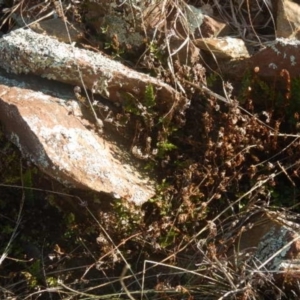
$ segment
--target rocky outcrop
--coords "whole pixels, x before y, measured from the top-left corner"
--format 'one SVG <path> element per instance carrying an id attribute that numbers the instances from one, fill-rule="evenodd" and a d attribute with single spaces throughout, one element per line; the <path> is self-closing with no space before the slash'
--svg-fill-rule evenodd
<path id="1" fill-rule="evenodd" d="M 12 88 L 7 86 L 11 84 L 2 77 L 1 94 L 1 111 L 0 120 L 4 123 L 6 130 L 13 141 L 18 145 L 22 152 L 48 174 L 61 181 L 79 188 L 87 188 L 112 194 L 134 202 L 139 205 L 146 201 L 154 195 L 154 186 L 148 178 L 145 183 L 140 177 L 139 173 L 132 167 L 133 161 L 128 164 L 115 158 L 120 151 L 112 143 L 86 127 L 94 127 L 82 117 L 78 104 L 75 100 L 69 100 L 67 106 L 62 99 L 51 97 L 41 92 L 36 93 L 17 81 Z M 9 72 L 20 74 L 33 74 L 77 86 L 82 86 L 93 91 L 114 102 L 122 105 L 124 96 L 128 93 L 142 102 L 144 98 L 147 86 L 152 86 L 156 94 L 159 110 L 163 113 L 181 111 L 186 107 L 186 100 L 176 90 L 164 83 L 152 77 L 132 70 L 102 54 L 76 48 L 44 35 L 36 33 L 31 30 L 18 29 L 3 37 L 0 43 L 0 59 L 4 68 Z M 102 125 L 103 121 L 96 119 L 97 123 Z M 75 93 L 70 97 L 75 98 Z"/>
<path id="2" fill-rule="evenodd" d="M 128 155 L 128 151 L 121 148 L 117 140 L 111 141 L 106 134 L 97 132 L 92 120 L 87 117 L 82 106 L 74 99 L 73 86 L 81 86 L 101 95 L 114 103 L 123 105 L 124 95 L 129 95 L 142 103 L 148 86 L 152 86 L 157 99 L 157 108 L 162 115 L 168 115 L 172 118 L 177 112 L 184 112 L 188 102 L 178 91 L 160 80 L 133 70 L 99 52 L 97 53 L 81 49 L 61 42 L 69 42 L 69 37 L 61 38 L 51 32 L 43 32 L 46 27 L 54 28 L 53 22 L 47 21 L 31 28 L 37 31 L 18 29 L 2 37 L 0 41 L 0 56 L 1 66 L 9 72 L 20 74 L 34 74 L 48 79 L 62 82 L 72 86 L 65 95 L 56 84 L 49 87 L 50 81 L 34 80 L 41 84 L 34 87 L 23 76 L 12 79 L 7 75 L 0 76 L 0 119 L 8 136 L 21 149 L 22 153 L 48 174 L 67 185 L 79 188 L 105 192 L 117 198 L 122 198 L 140 205 L 155 194 L 155 182 L 134 167 L 136 161 Z M 201 53 L 211 54 L 223 72 L 237 77 L 243 75 L 245 70 L 253 70 L 257 74 L 266 78 L 281 76 L 283 69 L 292 77 L 299 76 L 299 40 L 299 24 L 300 6 L 288 0 L 278 0 L 276 26 L 273 36 L 267 41 L 258 39 L 249 43 L 249 36 L 240 31 L 237 37 L 223 36 L 229 29 L 229 24 L 217 17 L 209 5 L 198 9 L 187 4 L 181 12 L 165 10 L 167 1 L 154 1 L 144 10 L 125 1 L 124 15 L 111 14 L 115 1 L 98 0 L 89 2 L 87 18 L 98 19 L 94 25 L 100 35 L 106 28 L 114 50 L 134 49 L 143 45 L 145 35 L 158 31 L 166 42 L 162 46 L 169 49 L 166 55 L 173 56 L 178 52 L 179 61 L 188 63 L 187 56 L 193 57 L 192 61 L 196 61 Z M 251 253 L 254 263 L 251 270 L 290 274 L 294 270 L 299 271 L 300 246 L 299 225 L 283 214 L 276 214 L 265 210 L 258 213 L 234 236 L 228 238 L 238 237 L 235 259 Z M 239 6 L 246 5 L 259 6 L 258 1 L 245 1 Z M 135 15 L 145 16 L 143 24 L 136 24 Z M 250 26 L 260 26 L 264 20 L 257 17 Z M 271 1 L 263 1 L 269 10 L 273 12 Z M 103 9 L 100 13 L 102 18 L 97 18 L 99 6 Z M 168 15 L 166 26 L 161 21 Z M 219 95 L 209 94 L 219 100 Z M 253 36 L 258 36 L 254 28 Z M 123 16 L 132 17 L 126 20 Z M 65 23 L 60 21 L 60 27 Z"/>

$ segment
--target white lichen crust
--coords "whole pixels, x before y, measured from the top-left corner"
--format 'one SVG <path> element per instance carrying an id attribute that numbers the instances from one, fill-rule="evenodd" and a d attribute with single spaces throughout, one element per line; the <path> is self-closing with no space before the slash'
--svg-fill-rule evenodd
<path id="1" fill-rule="evenodd" d="M 154 183 L 148 178 L 143 178 L 141 173 L 134 167 L 134 162 L 128 159 L 126 153 L 109 140 L 84 126 L 83 121 L 80 117 L 69 113 L 67 107 L 65 99 L 51 96 L 43 92 L 30 89 L 26 81 L 10 80 L 0 75 L 0 120 L 6 133 L 22 152 L 24 156 L 28 158 L 43 171 L 62 183 L 78 188 L 104 192 L 117 195 L 122 198 L 140 205 L 153 196 L 155 192 Z M 73 99 L 68 99 L 68 103 L 73 102 L 79 104 Z"/>
<path id="2" fill-rule="evenodd" d="M 175 90 L 168 85 L 148 75 L 137 72 L 102 54 L 82 49 L 77 48 L 72 45 L 62 43 L 57 40 L 47 36 L 33 32 L 31 29 L 18 29 L 3 36 L 0 40 L 0 59 L 2 66 L 6 71 L 18 74 L 23 73 L 32 73 L 50 79 L 74 85 L 82 86 L 83 82 L 86 88 L 91 89 L 109 99 L 113 101 L 122 102 L 125 93 L 130 93 L 139 99 L 144 98 L 146 86 L 152 85 L 156 92 L 158 101 L 167 104 L 166 111 L 174 106 L 174 100 L 183 99 Z M 182 105 L 186 105 L 183 100 Z"/>

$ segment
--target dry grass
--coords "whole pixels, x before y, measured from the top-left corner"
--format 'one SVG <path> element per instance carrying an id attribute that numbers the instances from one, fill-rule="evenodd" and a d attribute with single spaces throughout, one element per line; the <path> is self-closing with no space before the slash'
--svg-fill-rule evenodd
<path id="1" fill-rule="evenodd" d="M 155 198 L 140 209 L 127 207 L 122 203 L 113 204 L 98 215 L 91 209 L 87 195 L 73 197 L 70 190 L 63 192 L 29 187 L 32 193 L 46 193 L 48 199 L 69 197 L 78 201 L 75 205 L 85 215 L 83 220 L 73 220 L 73 215 L 60 211 L 52 222 L 62 223 L 59 242 L 64 244 L 65 250 L 55 246 L 53 241 L 37 237 L 37 242 L 44 251 L 42 258 L 21 260 L 21 251 L 11 250 L 18 232 L 22 233 L 21 216 L 26 219 L 31 207 L 23 209 L 23 203 L 27 201 L 24 189 L 22 167 L 19 183 L 7 184 L 4 177 L 0 186 L 3 191 L 21 189 L 19 213 L 11 215 L 15 226 L 8 226 L 6 219 L 9 215 L 8 206 L 0 217 L 4 227 L 12 230 L 1 242 L 2 252 L 0 266 L 11 267 L 12 260 L 14 269 L 3 276 L 0 292 L 5 299 L 111 299 L 290 299 L 299 297 L 297 273 L 291 275 L 293 284 L 286 289 L 287 281 L 279 285 L 273 273 L 266 268 L 267 261 L 258 262 L 254 256 L 234 252 L 232 257 L 224 250 L 238 242 L 241 227 L 246 226 L 249 218 L 253 212 L 271 210 L 271 205 L 288 205 L 284 201 L 287 196 L 291 202 L 298 203 L 299 138 L 296 125 L 290 126 L 291 113 L 287 110 L 278 117 L 279 106 L 270 106 L 263 110 L 259 107 L 254 107 L 250 93 L 246 93 L 243 105 L 234 98 L 235 89 L 225 79 L 196 62 L 179 62 L 177 55 L 181 49 L 193 43 L 193 37 L 188 31 L 186 14 L 187 0 L 164 0 L 159 8 L 159 22 L 148 37 L 147 14 L 141 19 L 133 18 L 135 26 L 140 25 L 147 42 L 136 63 L 175 87 L 191 100 L 190 107 L 182 112 L 181 118 L 171 123 L 163 123 L 155 108 L 147 110 L 147 120 L 143 114 L 131 116 L 131 124 L 138 124 L 134 138 L 139 137 L 140 148 L 150 135 L 155 148 L 160 143 L 176 146 L 154 155 L 149 155 L 148 167 L 155 168 L 162 178 Z M 188 3 L 200 6 L 207 3 L 224 20 L 231 25 L 235 34 L 250 44 L 257 45 L 274 37 L 274 18 L 271 1 L 241 1 L 237 4 L 230 0 L 192 1 Z M 42 3 L 33 1 L 17 1 L 14 6 L 7 8 L 1 22 L 9 31 L 13 26 L 14 14 L 39 20 L 56 13 L 70 18 L 81 11 L 80 4 L 75 1 L 59 1 Z M 140 10 L 133 1 L 127 0 L 118 9 L 129 8 L 129 16 Z M 175 37 L 183 41 L 175 49 L 170 40 Z M 272 86 L 264 89 L 265 97 L 271 96 Z M 250 79 L 247 88 L 261 84 Z M 166 21 L 172 14 L 175 20 L 171 25 Z M 102 196 L 92 195 L 102 203 Z M 46 222 L 44 231 L 51 231 Z M 27 238 L 33 239 L 30 231 Z M 206 85 L 211 81 L 215 84 Z"/>

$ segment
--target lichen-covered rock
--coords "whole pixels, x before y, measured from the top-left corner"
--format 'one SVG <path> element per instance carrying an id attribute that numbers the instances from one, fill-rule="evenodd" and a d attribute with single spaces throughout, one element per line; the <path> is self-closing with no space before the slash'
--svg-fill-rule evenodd
<path id="1" fill-rule="evenodd" d="M 62 42 L 69 43 L 77 42 L 81 40 L 84 36 L 83 31 L 74 25 L 67 22 L 66 22 L 60 18 L 55 18 L 57 19 L 52 19 L 44 20 L 40 22 L 29 25 L 30 28 L 34 31 L 57 39 Z M 66 30 L 66 26 L 68 27 L 68 31 Z"/>
<path id="2" fill-rule="evenodd" d="M 293 37 L 295 32 L 300 29 L 300 5 L 296 3 L 289 0 L 278 0 L 277 3 L 277 16 L 276 35 L 279 39 L 280 37 L 284 38 L 288 38 Z"/>
<path id="3" fill-rule="evenodd" d="M 269 229 L 262 237 L 255 253 L 255 257 L 261 264 L 260 269 L 265 268 L 270 271 L 283 272 L 300 271 L 300 265 L 299 261 L 300 257 L 300 236 L 299 232 L 300 228 L 300 224 L 287 220 L 284 214 L 273 212 L 268 212 L 266 216 L 269 222 Z"/>
<path id="4" fill-rule="evenodd" d="M 247 222 L 245 222 L 239 231 L 238 237 L 236 237 L 236 248 L 234 252 L 235 258 L 242 257 L 246 254 L 254 264 L 253 269 L 258 272 L 260 271 L 269 272 L 272 274 L 277 274 L 277 279 L 283 278 L 288 274 L 292 275 L 293 274 L 300 271 L 300 233 L 299 235 L 300 225 L 294 221 L 300 216 L 292 215 L 289 216 L 284 213 L 270 211 L 266 209 L 260 209 L 251 216 L 247 218 Z"/>
<path id="5" fill-rule="evenodd" d="M 84 84 L 86 88 L 91 89 L 112 101 L 122 103 L 124 100 L 124 94 L 129 93 L 138 100 L 142 102 L 145 97 L 145 93 L 147 86 L 151 85 L 155 92 L 157 101 L 161 110 L 166 112 L 179 110 L 184 110 L 187 100 L 183 97 L 173 88 L 159 80 L 147 75 L 135 71 L 109 58 L 103 54 L 77 48 L 41 34 L 36 33 L 31 30 L 18 29 L 4 36 L 0 40 L 0 55 L 1 67 L 5 68 L 8 72 L 12 72 L 17 74 L 24 73 L 30 73 L 69 84 L 81 86 Z"/>
<path id="6" fill-rule="evenodd" d="M 0 120 L 9 138 L 19 147 L 23 154 L 39 167 L 44 172 L 63 183 L 76 188 L 100 191 L 131 201 L 139 206 L 154 195 L 154 183 L 147 177 L 143 178 L 133 165 L 133 160 L 126 158 L 126 152 L 120 150 L 116 145 L 92 130 L 86 128 L 84 124 L 92 126 L 86 119 L 80 118 L 80 110 L 74 115 L 73 110 L 79 104 L 71 98 L 60 98 L 51 96 L 43 91 L 48 87 L 40 84 L 38 91 L 31 89 L 24 78 L 18 81 L 6 78 L 0 75 Z M 54 90 L 52 86 L 52 93 L 59 94 L 59 87 Z M 73 108 L 70 114 L 69 107 Z"/>
<path id="7" fill-rule="evenodd" d="M 154 8 L 160 6 L 160 1 L 148 0 L 139 1 L 135 4 L 127 1 L 109 0 L 100 0 L 96 1 L 86 1 L 85 5 L 86 7 L 85 19 L 87 24 L 100 36 L 105 36 L 107 45 L 111 46 L 113 50 L 130 52 L 134 54 L 141 46 L 145 44 L 146 36 L 143 27 L 147 27 L 147 23 L 146 11 L 150 10 L 152 15 Z M 118 45 L 113 45 L 115 38 L 117 41 Z"/>
<path id="8" fill-rule="evenodd" d="M 243 58 L 247 58 L 250 56 L 245 44 L 243 40 L 238 38 L 226 37 L 220 38 L 203 38 L 194 40 L 195 45 L 201 49 L 206 50 L 212 53 L 216 58 L 225 59 L 235 59 L 235 60 Z"/>
<path id="9" fill-rule="evenodd" d="M 264 45 L 264 48 L 249 58 L 243 60 L 231 61 L 225 64 L 220 64 L 220 67 L 223 73 L 232 76 L 236 79 L 241 79 L 246 72 L 250 71 L 255 72 L 255 74 L 266 80 L 272 80 L 280 78 L 283 74 L 283 70 L 291 78 L 296 78 L 299 76 L 300 48 L 300 41 L 295 39 L 278 38 L 274 41 L 268 43 Z"/>

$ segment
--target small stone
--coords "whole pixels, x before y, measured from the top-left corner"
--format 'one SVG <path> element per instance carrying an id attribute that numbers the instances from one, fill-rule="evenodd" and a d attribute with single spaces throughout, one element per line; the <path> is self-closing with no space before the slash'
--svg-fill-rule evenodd
<path id="1" fill-rule="evenodd" d="M 276 35 L 278 38 L 283 37 L 281 38 L 286 38 L 293 37 L 294 33 L 300 28 L 300 5 L 289 0 L 279 0 L 278 2 L 277 15 L 277 24 Z"/>
<path id="2" fill-rule="evenodd" d="M 66 24 L 61 18 L 58 18 L 54 19 L 44 20 L 42 21 L 28 26 L 34 31 L 38 33 L 47 35 L 57 39 L 62 42 L 67 43 L 71 43 L 80 41 L 83 37 L 84 36 L 83 31 L 68 22 Z M 66 26 L 68 26 L 69 36 L 66 27 Z"/>

